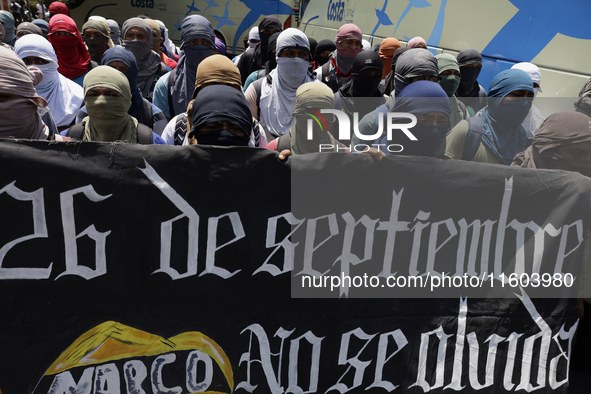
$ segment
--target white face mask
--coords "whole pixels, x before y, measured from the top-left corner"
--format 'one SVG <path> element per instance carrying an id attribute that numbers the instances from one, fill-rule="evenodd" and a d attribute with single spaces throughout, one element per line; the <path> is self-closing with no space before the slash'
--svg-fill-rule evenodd
<path id="1" fill-rule="evenodd" d="M 538 93 L 541 92 L 541 88 L 534 88 L 534 98 L 537 97 Z"/>
<path id="2" fill-rule="evenodd" d="M 296 58 L 291 58 L 279 57 L 277 60 L 277 72 L 279 77 L 289 88 L 296 89 L 303 83 L 307 74 L 310 64 L 308 61 L 298 57 Z"/>
<path id="3" fill-rule="evenodd" d="M 33 66 L 41 70 L 43 74 L 43 80 L 36 85 L 36 89 L 45 87 L 49 85 L 54 79 L 58 77 L 57 65 L 51 63 L 47 63 L 49 64 L 37 65 Z M 28 67 L 33 67 L 32 65 Z"/>

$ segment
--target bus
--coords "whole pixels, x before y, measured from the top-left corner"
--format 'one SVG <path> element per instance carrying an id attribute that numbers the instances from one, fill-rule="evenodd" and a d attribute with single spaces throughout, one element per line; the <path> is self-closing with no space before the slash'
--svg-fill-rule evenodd
<path id="1" fill-rule="evenodd" d="M 272 15 L 276 16 L 283 22 L 284 28 L 296 27 L 299 21 L 299 0 L 151 0 L 69 0 L 70 14 L 80 29 L 90 16 L 99 15 L 109 19 L 114 19 L 121 25 L 128 19 L 143 14 L 163 22 L 169 30 L 169 37 L 177 44 L 180 40 L 180 29 L 184 18 L 190 15 L 196 14 L 204 16 L 211 22 L 216 34 L 226 45 L 228 54 L 238 54 L 244 52 L 244 40 L 248 35 L 251 28 L 258 25 L 265 16 Z"/>
<path id="2" fill-rule="evenodd" d="M 494 75 L 518 62 L 532 62 L 541 69 L 543 92 L 537 97 L 577 97 L 580 89 L 591 75 L 591 62 L 588 57 L 591 52 L 591 29 L 587 26 L 591 12 L 591 2 L 587 0 L 574 0 L 564 4 L 551 0 L 362 0 L 313 0 L 304 2 L 300 28 L 309 36 L 319 41 L 326 38 L 334 40 L 339 27 L 346 23 L 355 23 L 372 46 L 386 37 L 396 37 L 402 44 L 416 36 L 422 36 L 433 53 L 450 53 L 455 55 L 464 49 L 474 48 L 483 54 L 483 66 L 478 81 L 487 90 Z"/>

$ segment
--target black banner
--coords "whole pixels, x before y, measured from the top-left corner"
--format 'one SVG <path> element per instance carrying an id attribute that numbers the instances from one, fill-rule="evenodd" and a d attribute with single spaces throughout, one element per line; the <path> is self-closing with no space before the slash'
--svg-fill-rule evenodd
<path id="1" fill-rule="evenodd" d="M 543 274 L 550 265 L 563 285 L 568 272 L 578 281 L 589 232 L 589 195 L 591 179 L 560 171 L 531 171 L 481 164 L 390 157 L 378 163 L 367 155 L 325 154 L 298 156 L 281 163 L 274 152 L 249 148 L 204 148 L 82 143 L 8 142 L 0 143 L 0 207 L 0 390 L 4 393 L 235 393 L 462 392 L 493 393 L 527 391 L 566 393 L 570 355 L 578 322 L 576 298 L 534 299 L 536 281 L 511 287 L 512 298 L 468 297 L 464 288 L 451 298 L 436 298 L 430 288 L 407 289 L 425 298 L 354 298 L 363 286 L 327 290 L 316 287 L 295 295 L 302 276 L 370 275 L 382 280 L 386 252 L 364 259 L 366 250 L 385 250 L 390 243 L 395 253 L 390 274 L 425 276 L 429 260 L 435 272 L 452 256 L 455 268 L 462 250 L 474 250 L 476 266 L 472 276 L 480 277 L 486 237 L 465 236 L 466 246 L 450 234 L 477 219 L 494 222 L 481 233 L 490 232 L 490 262 L 494 269 L 495 250 L 502 250 L 501 269 L 512 268 L 511 273 Z M 368 243 L 365 230 L 355 233 L 355 222 L 384 233 Z M 412 271 L 413 250 L 418 251 L 416 272 Z M 388 228 L 401 232 L 393 244 Z M 323 226 L 320 216 L 337 227 Z M 433 227 L 450 230 L 433 235 Z"/>

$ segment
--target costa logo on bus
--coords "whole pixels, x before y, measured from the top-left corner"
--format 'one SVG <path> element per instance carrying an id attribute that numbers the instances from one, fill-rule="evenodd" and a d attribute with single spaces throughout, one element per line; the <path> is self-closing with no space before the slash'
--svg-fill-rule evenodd
<path id="1" fill-rule="evenodd" d="M 327 19 L 330 21 L 343 21 L 344 14 L 345 10 L 345 1 L 330 0 L 328 5 L 327 12 Z"/>
<path id="2" fill-rule="evenodd" d="M 154 0 L 131 0 L 131 5 L 132 7 L 141 8 L 145 8 L 154 9 Z"/>
<path id="3" fill-rule="evenodd" d="M 386 125 L 384 125 L 384 117 L 378 117 L 378 124 L 375 133 L 369 134 L 362 134 L 359 130 L 359 113 L 354 111 L 352 127 L 354 135 L 359 139 L 363 141 L 373 142 L 380 138 L 384 133 L 384 127 L 386 127 L 387 140 L 391 142 L 394 131 L 402 132 L 408 137 L 409 141 L 416 141 L 418 140 L 410 130 L 413 127 L 417 125 L 417 117 L 411 113 L 393 112 L 386 113 Z M 338 122 L 338 140 L 346 141 L 351 140 L 351 122 L 348 115 L 341 110 L 331 109 L 321 109 L 320 112 L 307 108 L 305 113 L 313 119 L 307 119 L 307 140 L 311 141 L 314 140 L 314 122 L 318 125 L 322 131 L 334 129 L 333 125 L 336 123 L 334 117 Z M 353 152 L 362 152 L 368 149 L 372 144 L 350 144 L 349 149 Z M 342 148 L 338 143 L 336 147 L 330 144 L 319 144 L 319 152 L 332 150 L 336 148 L 338 152 Z M 404 147 L 400 144 L 390 144 L 385 147 L 392 153 L 398 153 L 403 151 Z M 321 114 L 330 114 L 333 119 L 326 120 Z M 398 122 L 406 120 L 410 120 L 410 122 L 404 123 L 394 123 L 394 119 Z M 330 122 L 331 127 L 327 126 Z"/>

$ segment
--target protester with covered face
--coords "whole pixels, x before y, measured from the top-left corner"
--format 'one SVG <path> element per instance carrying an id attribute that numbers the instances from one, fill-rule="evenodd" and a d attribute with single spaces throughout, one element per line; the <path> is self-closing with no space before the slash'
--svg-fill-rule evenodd
<path id="1" fill-rule="evenodd" d="M 362 42 L 362 48 L 364 51 L 368 51 L 372 50 L 371 45 L 368 40 L 363 39 Z"/>
<path id="2" fill-rule="evenodd" d="M 114 46 L 121 46 L 122 41 L 121 38 L 120 26 L 119 25 L 115 20 L 111 19 L 107 19 L 107 22 L 109 26 L 110 32 L 109 36 L 110 36 L 112 42 L 113 42 Z"/>
<path id="3" fill-rule="evenodd" d="M 378 87 L 381 80 L 383 65 L 381 58 L 377 53 L 371 50 L 367 51 L 364 50 L 357 55 L 353 62 L 351 72 L 351 80 L 341 87 L 335 94 L 335 108 L 344 111 L 349 117 L 349 119 L 354 119 L 355 112 L 360 120 L 367 114 L 374 111 L 378 107 L 384 104 L 385 100 Z M 343 139 L 342 142 L 348 142 L 348 140 Z"/>
<path id="4" fill-rule="evenodd" d="M 331 53 L 336 50 L 336 46 L 334 42 L 328 39 L 325 39 L 320 41 L 317 45 L 314 54 L 313 52 L 314 60 L 311 65 L 312 69 L 316 69 L 322 66 L 329 61 Z"/>
<path id="5" fill-rule="evenodd" d="M 383 40 L 380 45 L 379 50 L 379 55 L 383 62 L 383 66 L 382 79 L 385 79 L 388 74 L 392 71 L 392 63 L 394 52 L 401 47 L 400 41 L 392 37 L 388 37 Z"/>
<path id="6" fill-rule="evenodd" d="M 466 106 L 469 112 L 470 116 L 474 116 L 480 109 L 487 105 L 486 100 L 487 94 L 485 89 L 478 83 L 477 79 L 482 68 L 482 56 L 476 49 L 465 49 L 458 54 L 457 59 L 460 67 L 461 81 L 458 89 L 456 95 Z"/>
<path id="7" fill-rule="evenodd" d="M 197 68 L 202 61 L 215 53 L 214 38 L 214 33 L 212 25 L 205 17 L 198 15 L 190 15 L 183 20 L 181 31 L 181 47 L 183 54 L 179 60 L 177 68 L 159 80 L 156 87 L 154 102 L 164 113 L 169 120 L 176 115 L 185 112 L 194 90 Z"/>
<path id="8" fill-rule="evenodd" d="M 0 125 L 0 138 L 16 138 L 46 140 L 53 140 L 55 137 L 42 120 L 38 112 L 38 107 L 47 107 L 47 102 L 37 94 L 34 85 L 34 79 L 29 69 L 13 50 L 0 46 L 0 111 L 2 118 Z"/>
<path id="9" fill-rule="evenodd" d="M 269 74 L 272 70 L 276 68 L 277 64 L 275 56 L 276 50 L 276 45 L 277 39 L 280 33 L 275 33 L 269 38 L 268 45 L 268 59 L 263 68 L 252 73 L 249 76 L 245 82 L 243 87 L 243 91 L 246 91 L 251 84 L 260 78 L 265 76 Z"/>
<path id="10" fill-rule="evenodd" d="M 547 118 L 533 138 L 532 144 L 523 152 L 516 155 L 511 165 L 524 168 L 541 169 L 553 169 L 577 172 L 591 178 L 591 127 L 589 127 L 589 117 L 575 111 L 556 112 Z M 589 325 L 589 314 L 584 312 L 591 309 L 591 299 L 581 299 L 579 301 L 579 323 L 576 341 L 573 343 L 572 360 L 577 360 L 572 364 L 577 372 L 586 372 L 588 364 L 585 360 L 591 349 L 591 325 Z M 587 270 L 585 274 L 585 282 L 589 283 L 591 276 Z M 586 262 L 589 264 L 589 255 Z"/>
<path id="11" fill-rule="evenodd" d="M 58 72 L 67 78 L 72 80 L 81 86 L 83 82 L 84 77 L 88 71 L 97 66 L 97 63 L 92 61 L 81 36 L 77 28 L 75 23 L 69 16 L 61 14 L 56 14 L 49 22 L 50 27 L 49 40 L 55 50 L 59 65 Z"/>
<path id="12" fill-rule="evenodd" d="M 2 43 L 7 45 L 13 48 L 16 37 L 15 32 L 15 23 L 13 15 L 9 12 L 1 9 L 0 14 L 0 23 L 4 29 L 4 35 L 2 39 Z"/>
<path id="13" fill-rule="evenodd" d="M 362 31 L 355 25 L 350 23 L 342 26 L 338 30 L 335 42 L 336 47 L 336 51 L 333 52 L 329 61 L 315 70 L 318 80 L 326 84 L 335 92 L 343 85 L 351 79 L 351 69 L 354 58 L 358 53 L 362 51 Z"/>
<path id="14" fill-rule="evenodd" d="M 156 20 L 160 28 L 161 36 L 163 40 L 161 47 L 161 52 L 164 52 L 168 57 L 176 62 L 180 59 L 179 50 L 170 39 L 168 34 L 168 30 L 162 21 Z"/>
<path id="15" fill-rule="evenodd" d="M 531 108 L 534 92 L 532 80 L 526 72 L 516 69 L 509 69 L 497 74 L 491 82 L 489 89 L 488 105 L 477 116 L 461 122 L 449 132 L 446 138 L 446 146 L 444 156 L 451 159 L 464 160 L 510 165 L 515 155 L 525 149 L 527 141 L 527 135 L 521 124 Z M 472 137 L 481 135 L 479 142 Z"/>
<path id="16" fill-rule="evenodd" d="M 82 31 L 82 35 L 92 60 L 100 64 L 103 55 L 106 50 L 114 46 L 113 42 L 110 38 L 110 28 L 106 20 L 100 20 L 95 17 L 88 20 L 83 26 Z"/>
<path id="17" fill-rule="evenodd" d="M 251 84 L 245 94 L 250 106 L 251 112 L 254 118 L 259 120 L 266 132 L 269 140 L 276 138 L 288 132 L 293 123 L 293 113 L 297 88 L 304 83 L 313 81 L 315 78 L 309 67 L 310 56 L 308 39 L 302 31 L 294 28 L 289 28 L 281 33 L 277 39 L 277 50 L 276 54 L 277 66 L 269 75 L 258 80 Z"/>
<path id="18" fill-rule="evenodd" d="M 215 84 L 203 88 L 196 97 L 193 105 L 192 126 L 188 135 L 188 145 L 240 146 L 248 147 L 252 128 L 252 120 L 248 104 L 242 92 L 230 86 Z"/>
<path id="19" fill-rule="evenodd" d="M 50 20 L 54 15 L 58 14 L 62 14 L 68 16 L 69 16 L 69 10 L 67 5 L 59 1 L 55 1 L 50 4 L 48 10 L 49 12 Z M 42 3 L 42 0 L 39 1 Z"/>
<path id="20" fill-rule="evenodd" d="M 318 112 L 323 109 L 333 109 L 335 104 L 333 92 L 327 85 L 315 82 L 310 82 L 302 85 L 296 90 L 296 98 L 294 111 L 293 115 L 295 120 L 288 133 L 287 133 L 272 141 L 267 145 L 267 149 L 276 150 L 280 152 L 287 150 L 293 155 L 323 152 L 337 152 L 337 148 L 342 152 L 348 152 L 345 146 L 335 139 L 331 132 L 333 124 L 330 120 L 319 125 L 315 122 L 312 124 L 313 130 L 311 139 L 308 138 L 308 131 L 307 120 L 310 119 L 309 113 L 311 109 Z"/>
<path id="21" fill-rule="evenodd" d="M 365 135 L 371 135 L 375 134 L 374 128 L 376 128 L 378 119 L 377 114 L 390 111 L 394 107 L 396 95 L 405 88 L 415 82 L 425 80 L 435 82 L 439 82 L 439 74 L 437 60 L 430 52 L 417 48 L 410 49 L 400 48 L 394 53 L 393 57 L 396 62 L 393 81 L 394 89 L 391 93 L 385 104 L 379 107 L 376 113 L 369 113 L 360 120 L 359 125 L 359 133 Z M 352 135 L 352 144 L 358 144 L 363 143 L 359 137 Z M 396 57 L 399 50 L 402 55 Z"/>
<path id="22" fill-rule="evenodd" d="M 151 28 L 153 36 L 152 46 L 152 50 L 157 53 L 160 57 L 161 62 L 167 66 L 171 69 L 177 68 L 177 64 L 176 60 L 172 59 L 164 53 L 161 49 L 163 46 L 164 38 L 162 38 L 162 30 L 159 25 L 157 21 L 147 18 L 144 21 L 148 22 Z"/>
<path id="23" fill-rule="evenodd" d="M 529 141 L 528 145 L 530 144 L 533 137 L 541 126 L 545 119 L 545 117 L 535 104 L 533 104 L 527 116 L 522 123 L 527 135 Z M 541 92 L 541 73 L 539 68 L 534 64 L 527 62 L 522 62 L 514 65 L 510 68 L 523 70 L 528 73 L 532 80 L 534 88 L 534 100 L 538 93 Z"/>
<path id="24" fill-rule="evenodd" d="M 389 96 L 395 92 L 395 72 L 396 64 L 401 55 L 412 48 L 402 47 L 395 50 L 392 57 L 391 66 L 391 70 L 389 74 L 385 78 L 383 81 L 383 91 L 384 95 Z"/>
<path id="25" fill-rule="evenodd" d="M 427 49 L 427 44 L 425 40 L 421 37 L 418 36 L 413 38 L 407 42 L 406 47 L 411 48 L 416 48 Z"/>
<path id="26" fill-rule="evenodd" d="M 439 82 L 441 86 L 450 99 L 450 130 L 454 127 L 463 119 L 467 119 L 468 113 L 465 105 L 454 96 L 460 82 L 460 77 L 459 66 L 455 57 L 450 54 L 439 54 L 435 56 L 438 63 L 440 80 Z"/>
<path id="27" fill-rule="evenodd" d="M 172 118 L 164 130 L 162 136 L 167 143 L 171 145 L 188 145 L 187 133 L 192 127 L 193 111 L 195 104 L 195 99 L 204 87 L 214 85 L 224 85 L 229 86 L 241 92 L 241 86 L 240 75 L 237 68 L 227 57 L 218 54 L 205 58 L 198 66 L 192 99 L 187 108 L 187 112 L 182 113 Z M 253 131 L 249 134 L 251 137 L 250 146 L 264 147 L 266 144 L 266 139 L 261 139 L 261 134 L 259 128 L 253 126 Z"/>
<path id="28" fill-rule="evenodd" d="M 260 38 L 258 30 L 258 26 L 254 26 L 256 27 L 251 28 L 248 37 L 245 38 L 245 52 L 249 50 L 254 50 L 255 46 L 260 42 Z M 242 55 L 242 54 L 235 56 L 232 60 L 232 62 L 237 66 L 239 62 Z"/>
<path id="29" fill-rule="evenodd" d="M 315 38 L 308 37 L 309 42 L 310 46 L 311 62 L 311 64 L 313 60 L 312 57 L 316 50 L 316 48 L 318 44 L 317 40 L 313 39 Z"/>
<path id="30" fill-rule="evenodd" d="M 128 111 L 132 103 L 132 95 L 127 78 L 124 74 L 109 66 L 99 66 L 90 71 L 84 80 L 85 105 L 88 116 L 67 131 L 66 136 L 76 140 L 104 142 L 110 142 L 121 141 L 133 144 L 139 143 L 144 144 L 164 143 L 164 141 L 148 127 L 138 122 L 136 118 L 129 115 Z"/>
<path id="31" fill-rule="evenodd" d="M 258 29 L 260 41 L 254 48 L 252 51 L 249 50 L 243 53 L 237 65 L 240 71 L 242 83 L 243 85 L 250 74 L 262 68 L 268 59 L 268 49 L 269 39 L 274 33 L 283 31 L 282 25 L 278 18 L 274 16 L 266 16 L 261 22 Z"/>
<path id="32" fill-rule="evenodd" d="M 3 42 L 2 41 L 5 35 L 5 29 L 3 25 L 1 23 L 0 25 L 0 47 L 4 47 L 8 49 L 13 50 L 13 47 Z"/>
<path id="33" fill-rule="evenodd" d="M 123 47 L 131 52 L 135 55 L 139 70 L 138 85 L 143 97 L 152 102 L 156 84 L 160 77 L 167 73 L 169 70 L 165 64 L 161 62 L 160 56 L 152 50 L 153 37 L 151 28 L 148 22 L 140 18 L 131 18 L 124 23 L 122 29 Z"/>
<path id="34" fill-rule="evenodd" d="M 15 52 L 24 62 L 29 67 L 33 66 L 39 68 L 43 74 L 43 79 L 35 87 L 38 94 L 45 99 L 54 119 L 59 131 L 64 130 L 74 123 L 76 115 L 83 102 L 84 96 L 82 87 L 58 73 L 58 61 L 53 47 L 46 39 L 39 35 L 30 34 L 18 39 L 15 45 Z"/>
<path id="35" fill-rule="evenodd" d="M 515 156 L 512 166 L 518 166 L 527 168 L 550 169 L 557 169 L 578 172 L 591 178 L 591 129 L 589 125 L 589 117 L 575 111 L 566 111 L 552 114 L 545 120 L 533 139 L 532 145 L 522 152 Z"/>
<path id="36" fill-rule="evenodd" d="M 216 37 L 215 38 L 215 53 L 217 54 L 226 55 L 226 46 L 225 44 L 220 38 Z"/>
<path id="37" fill-rule="evenodd" d="M 29 34 L 35 34 L 40 36 L 44 36 L 42 31 L 39 27 L 32 23 L 26 22 L 21 22 L 16 29 L 16 40 L 17 40 L 22 37 Z"/>
<path id="38" fill-rule="evenodd" d="M 166 117 L 160 109 L 142 97 L 141 92 L 137 86 L 138 68 L 135 56 L 130 52 L 120 47 L 114 47 L 106 51 L 100 64 L 112 67 L 123 73 L 127 78 L 129 83 L 132 96 L 132 104 L 127 113 L 137 119 L 139 123 L 143 124 L 152 129 L 154 133 L 161 135 L 167 123 Z M 88 115 L 85 106 L 77 113 L 77 123 L 80 123 Z"/>
<path id="39" fill-rule="evenodd" d="M 429 81 L 419 81 L 404 88 L 397 97 L 395 105 L 390 112 L 403 113 L 410 113 L 416 116 L 417 124 L 409 130 L 417 140 L 412 140 L 404 133 L 395 131 L 392 135 L 392 140 L 388 140 L 386 135 L 375 141 L 381 150 L 387 154 L 393 154 L 432 157 L 438 157 L 441 153 L 441 148 L 449 129 L 450 109 L 450 103 L 448 97 L 439 84 Z M 407 123 L 406 118 L 400 123 Z"/>

